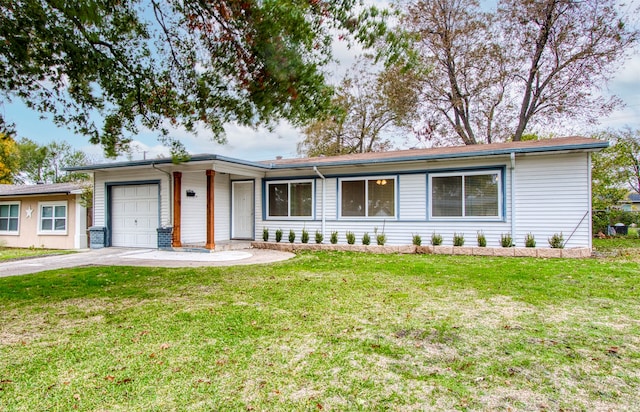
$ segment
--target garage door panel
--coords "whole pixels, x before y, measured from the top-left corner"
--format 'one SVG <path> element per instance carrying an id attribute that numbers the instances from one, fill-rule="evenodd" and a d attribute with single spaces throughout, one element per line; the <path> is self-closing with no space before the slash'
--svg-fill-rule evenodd
<path id="1" fill-rule="evenodd" d="M 147 185 L 113 186 L 111 192 L 112 198 L 111 229 L 112 233 L 111 240 L 113 246 L 130 247 L 157 247 L 158 203 L 158 184 Z"/>

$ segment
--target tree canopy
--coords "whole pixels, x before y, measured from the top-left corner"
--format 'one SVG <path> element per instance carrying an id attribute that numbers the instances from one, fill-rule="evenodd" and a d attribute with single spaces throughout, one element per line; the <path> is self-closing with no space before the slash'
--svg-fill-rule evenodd
<path id="1" fill-rule="evenodd" d="M 359 9 L 360 0 L 194 0 L 93 0 L 71 1 L 6 0 L 0 3 L 0 92 L 8 99 L 20 98 L 32 109 L 52 115 L 54 122 L 88 136 L 91 143 L 103 145 L 106 155 L 114 156 L 126 148 L 140 128 L 155 130 L 178 153 L 182 148 L 180 142 L 170 139 L 171 127 L 182 127 L 194 134 L 202 124 L 209 129 L 214 139 L 224 141 L 224 125 L 229 122 L 252 126 L 269 125 L 284 118 L 299 126 L 330 108 L 332 89 L 325 83 L 322 67 L 331 60 L 331 41 L 337 35 L 353 35 L 355 39 L 371 44 L 384 27 L 380 13 L 375 9 Z M 7 131 L 11 121 L 0 116 L 0 125 Z"/>
<path id="2" fill-rule="evenodd" d="M 466 144 L 488 143 L 507 140 L 521 140 L 523 134 L 543 125 L 548 133 L 549 126 L 573 119 L 588 124 L 609 113 L 620 101 L 603 97 L 601 92 L 638 40 L 638 31 L 628 23 L 637 10 L 623 11 L 614 0 L 499 0 L 496 11 L 488 11 L 476 0 L 415 0 L 406 4 L 404 21 L 417 38 L 415 47 L 423 66 L 429 71 L 419 73 L 422 112 L 425 134 L 434 139 L 462 141 Z"/>
<path id="3" fill-rule="evenodd" d="M 13 184 L 19 168 L 19 153 L 17 144 L 11 136 L 0 132 L 0 184 Z"/>
<path id="4" fill-rule="evenodd" d="M 41 145 L 28 138 L 22 138 L 17 143 L 19 163 L 18 169 L 18 173 L 15 180 L 19 183 L 50 183 L 79 182 L 88 180 L 89 176 L 85 173 L 71 172 L 63 172 L 63 169 L 67 167 L 88 165 L 90 161 L 87 157 L 84 152 L 73 149 L 69 143 L 64 141 L 59 142 L 55 141 L 45 145 Z"/>

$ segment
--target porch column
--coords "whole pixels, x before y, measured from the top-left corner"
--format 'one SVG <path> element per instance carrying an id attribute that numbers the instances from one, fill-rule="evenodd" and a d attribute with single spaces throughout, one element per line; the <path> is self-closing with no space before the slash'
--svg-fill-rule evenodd
<path id="1" fill-rule="evenodd" d="M 206 231 L 206 236 L 207 238 L 205 248 L 212 250 L 215 249 L 214 230 L 214 190 L 215 186 L 214 182 L 215 176 L 215 170 L 206 170 L 207 182 L 207 208 Z"/>
<path id="2" fill-rule="evenodd" d="M 181 247 L 181 184 L 182 172 L 173 172 L 173 207 L 174 217 L 173 222 L 172 243 L 172 247 Z"/>

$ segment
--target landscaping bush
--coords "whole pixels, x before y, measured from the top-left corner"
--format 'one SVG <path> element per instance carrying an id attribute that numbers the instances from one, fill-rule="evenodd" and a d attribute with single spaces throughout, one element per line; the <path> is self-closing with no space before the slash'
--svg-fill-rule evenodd
<path id="1" fill-rule="evenodd" d="M 528 233 L 525 237 L 525 246 L 529 248 L 533 248 L 536 247 L 536 243 L 534 235 L 532 233 Z"/>
<path id="2" fill-rule="evenodd" d="M 370 245 L 370 236 L 367 231 L 363 235 L 362 240 L 362 244 L 365 245 Z"/>
<path id="3" fill-rule="evenodd" d="M 307 243 L 309 242 L 309 234 L 307 230 L 305 229 L 302 230 L 301 238 L 301 242 L 306 244 Z"/>
<path id="4" fill-rule="evenodd" d="M 442 244 L 443 239 L 441 235 L 437 234 L 434 232 L 431 237 L 431 243 L 433 246 L 437 246 Z"/>
<path id="5" fill-rule="evenodd" d="M 263 227 L 263 233 L 262 238 L 264 242 L 268 241 L 269 237 L 269 229 L 265 227 L 264 229 Z"/>
<path id="6" fill-rule="evenodd" d="M 275 233 L 275 238 L 276 242 L 280 242 L 282 238 L 283 234 L 283 231 L 281 229 L 277 229 Z"/>
<path id="7" fill-rule="evenodd" d="M 290 230 L 288 238 L 290 243 L 294 243 L 295 241 L 296 235 L 294 231 L 292 230 Z"/>
<path id="8" fill-rule="evenodd" d="M 554 233 L 552 237 L 548 238 L 548 242 L 551 248 L 563 249 L 564 247 L 564 240 L 562 232 L 560 234 Z"/>
<path id="9" fill-rule="evenodd" d="M 412 238 L 412 241 L 413 245 L 417 246 L 421 246 L 421 241 L 422 243 L 421 236 L 418 234 L 414 234 Z"/>
<path id="10" fill-rule="evenodd" d="M 349 245 L 353 245 L 355 242 L 356 238 L 354 233 L 347 230 L 346 235 L 347 242 Z"/>
<path id="11" fill-rule="evenodd" d="M 486 238 L 483 232 L 481 230 L 477 235 L 477 243 L 479 247 L 486 247 L 487 243 Z"/>
<path id="12" fill-rule="evenodd" d="M 511 247 L 515 246 L 513 239 L 510 233 L 505 233 L 507 234 L 501 234 L 501 240 L 500 242 L 502 247 Z"/>
<path id="13" fill-rule="evenodd" d="M 464 234 L 462 234 L 454 233 L 453 240 L 453 245 L 456 246 L 463 246 L 464 244 Z"/>
<path id="14" fill-rule="evenodd" d="M 322 233 L 320 231 L 316 231 L 315 234 L 315 241 L 317 244 L 321 244 L 322 243 L 324 238 Z"/>
<path id="15" fill-rule="evenodd" d="M 338 242 L 338 233 L 337 231 L 333 231 L 331 234 L 330 239 L 330 243 L 333 244 L 337 244 Z"/>

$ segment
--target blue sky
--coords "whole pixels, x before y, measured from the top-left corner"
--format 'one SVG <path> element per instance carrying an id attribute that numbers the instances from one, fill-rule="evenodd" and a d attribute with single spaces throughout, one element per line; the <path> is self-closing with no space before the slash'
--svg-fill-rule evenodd
<path id="1" fill-rule="evenodd" d="M 277 156 L 297 157 L 296 145 L 303 137 L 301 133 L 290 125 L 282 123 L 271 132 L 264 129 L 257 130 L 229 125 L 227 129 L 228 144 L 222 145 L 212 142 L 204 129 L 197 137 L 178 130 L 174 131 L 174 137 L 180 138 L 190 153 L 213 153 L 250 160 L 262 160 L 271 159 Z M 606 128 L 619 129 L 626 127 L 640 130 L 640 50 L 636 50 L 627 61 L 622 62 L 615 78 L 608 84 L 604 95 L 614 94 L 621 98 L 625 106 L 603 119 L 597 127 L 577 124 L 566 129 L 567 134 L 589 135 L 595 131 Z M 86 137 L 74 134 L 66 128 L 59 128 L 47 119 L 41 119 L 41 114 L 31 111 L 21 102 L 17 100 L 12 103 L 0 102 L 0 110 L 7 121 L 16 123 L 18 137 L 27 137 L 43 144 L 53 141 L 66 141 L 76 148 L 85 152 L 96 162 L 103 161 L 102 148 L 89 144 Z M 162 147 L 156 140 L 156 134 L 150 131 L 141 131 L 134 142 L 133 159 L 141 159 L 145 156 L 149 158 L 168 154 L 168 150 Z M 353 61 L 356 52 L 347 48 L 345 44 L 338 44 L 335 48 L 336 57 L 341 63 L 330 68 L 333 72 L 341 74 Z M 408 146 L 413 145 L 407 141 Z"/>

